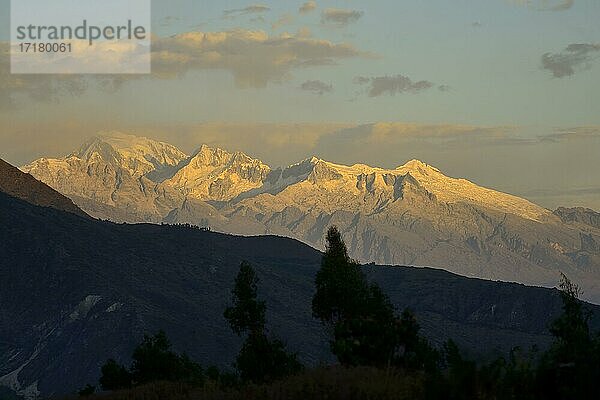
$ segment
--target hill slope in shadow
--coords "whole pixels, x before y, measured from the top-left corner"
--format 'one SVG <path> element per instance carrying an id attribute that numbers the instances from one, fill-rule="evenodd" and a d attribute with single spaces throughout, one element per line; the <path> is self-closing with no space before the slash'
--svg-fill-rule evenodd
<path id="1" fill-rule="evenodd" d="M 287 342 L 306 364 L 331 361 L 324 329 L 310 314 L 314 275 L 319 267 L 321 253 L 293 239 L 277 237 L 239 237 L 180 226 L 141 225 L 122 225 L 94 220 L 54 209 L 35 206 L 0 192 L 0 383 L 24 394 L 62 394 L 97 381 L 102 363 L 110 357 L 125 363 L 143 334 L 164 329 L 178 351 L 184 351 L 203 364 L 231 365 L 241 343 L 228 327 L 222 315 L 230 297 L 230 290 L 240 262 L 244 259 L 254 264 L 260 279 L 260 294 L 268 303 L 268 327 Z M 440 270 L 382 266 L 365 266 L 369 278 L 381 284 L 399 309 L 408 306 L 414 310 L 426 336 L 438 345 L 450 337 L 474 354 L 507 350 L 514 346 L 546 345 L 550 339 L 547 329 L 548 322 L 560 312 L 560 301 L 555 290 L 465 278 Z"/>

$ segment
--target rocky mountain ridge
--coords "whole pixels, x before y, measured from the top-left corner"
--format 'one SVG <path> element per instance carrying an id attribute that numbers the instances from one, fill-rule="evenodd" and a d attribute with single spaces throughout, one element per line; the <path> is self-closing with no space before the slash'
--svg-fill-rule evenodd
<path id="1" fill-rule="evenodd" d="M 477 185 L 467 180 L 448 177 L 438 169 L 418 160 L 412 160 L 394 169 L 385 169 L 359 164 L 345 166 L 313 157 L 284 168 L 273 169 L 264 163 L 241 152 L 232 153 L 204 145 L 189 158 L 171 146 L 148 139 L 110 133 L 95 139 L 94 147 L 62 159 L 39 159 L 21 168 L 70 198 L 90 215 L 100 218 L 126 222 L 187 223 L 229 233 L 250 235 L 274 234 L 296 238 L 317 248 L 323 248 L 322 236 L 329 225 L 338 225 L 347 241 L 352 256 L 363 262 L 431 266 L 444 269 L 467 276 L 548 286 L 556 285 L 561 271 L 583 286 L 588 300 L 600 301 L 600 228 L 591 224 L 574 223 L 524 199 Z"/>

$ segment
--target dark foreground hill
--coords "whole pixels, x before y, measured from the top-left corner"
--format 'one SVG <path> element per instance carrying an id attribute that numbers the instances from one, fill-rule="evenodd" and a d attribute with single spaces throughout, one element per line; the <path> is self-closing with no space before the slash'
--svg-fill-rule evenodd
<path id="1" fill-rule="evenodd" d="M 241 260 L 246 259 L 253 263 L 261 280 L 260 290 L 268 305 L 268 324 L 308 365 L 331 360 L 324 330 L 311 316 L 310 303 L 313 292 L 313 278 L 319 266 L 321 253 L 292 239 L 276 237 L 239 237 L 185 227 L 150 225 L 121 225 L 93 220 L 50 208 L 38 207 L 0 192 L 0 383 L 28 396 L 62 394 L 97 381 L 101 364 L 109 357 L 128 363 L 127 357 L 144 333 L 164 329 L 178 351 L 184 351 L 203 364 L 230 365 L 239 349 L 240 341 L 229 329 L 222 315 L 230 295 L 229 291 Z M 403 267 L 367 266 L 368 276 L 380 284 L 399 308 L 409 306 L 415 311 L 424 333 L 436 344 L 453 337 L 461 346 L 475 354 L 506 350 L 517 345 L 527 348 L 534 343 L 543 346 L 551 340 L 546 329 L 548 322 L 561 311 L 557 291 L 520 285 L 463 278 L 444 271 Z"/>

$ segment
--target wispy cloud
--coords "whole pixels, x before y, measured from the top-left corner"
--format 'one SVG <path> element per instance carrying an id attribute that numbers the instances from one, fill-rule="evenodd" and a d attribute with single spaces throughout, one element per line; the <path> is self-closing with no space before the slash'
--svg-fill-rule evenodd
<path id="1" fill-rule="evenodd" d="M 557 129 L 552 133 L 544 135 L 539 136 L 539 141 L 544 142 L 558 142 L 563 141 L 570 140 L 593 139 L 600 140 L 600 126 L 586 126 L 582 127 L 563 128 Z"/>
<path id="2" fill-rule="evenodd" d="M 540 11 L 563 11 L 568 10 L 574 6 L 575 0 L 510 0 L 510 2 L 518 5 L 530 7 Z"/>
<path id="3" fill-rule="evenodd" d="M 281 16 L 280 16 L 277 21 L 275 21 L 272 25 L 272 30 L 276 30 L 282 27 L 287 26 L 293 23 L 294 21 L 294 17 L 290 14 L 285 14 Z"/>
<path id="4" fill-rule="evenodd" d="M 339 26 L 345 26 L 351 23 L 358 21 L 364 14 L 364 12 L 355 10 L 350 10 L 329 8 L 323 11 L 321 17 L 321 22 L 324 24 L 333 24 Z"/>
<path id="5" fill-rule="evenodd" d="M 565 48 L 561 53 L 544 53 L 541 58 L 542 68 L 548 70 L 557 78 L 561 78 L 574 75 L 577 68 L 581 67 L 585 68 L 589 67 L 590 63 L 595 59 L 594 54 L 600 52 L 600 44 L 595 44 L 582 43 L 578 44 L 571 44 Z"/>
<path id="6" fill-rule="evenodd" d="M 223 11 L 223 18 L 233 18 L 244 15 L 265 13 L 271 9 L 267 6 L 258 4 L 254 4 L 244 8 L 236 9 L 232 9 Z"/>
<path id="7" fill-rule="evenodd" d="M 176 16 L 165 16 L 159 20 L 159 25 L 163 27 L 166 27 L 171 26 L 181 21 L 181 18 Z"/>
<path id="8" fill-rule="evenodd" d="M 319 80 L 310 80 L 303 83 L 300 87 L 301 90 L 308 91 L 314 94 L 321 95 L 328 93 L 333 92 L 333 84 L 327 84 Z"/>
<path id="9" fill-rule="evenodd" d="M 306 1 L 299 9 L 299 13 L 301 14 L 305 14 L 309 13 L 313 11 L 317 8 L 317 4 L 316 1 Z"/>
<path id="10" fill-rule="evenodd" d="M 424 80 L 419 81 L 415 81 L 403 75 L 398 74 L 394 76 L 366 77 L 359 76 L 354 79 L 354 84 L 365 85 L 369 85 L 367 93 L 371 97 L 377 97 L 386 94 L 393 96 L 402 93 L 411 93 L 415 94 L 428 89 L 434 86 L 432 82 Z"/>

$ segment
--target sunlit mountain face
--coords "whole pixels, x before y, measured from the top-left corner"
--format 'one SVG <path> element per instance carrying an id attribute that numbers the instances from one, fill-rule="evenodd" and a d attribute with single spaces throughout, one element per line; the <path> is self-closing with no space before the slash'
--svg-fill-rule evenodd
<path id="1" fill-rule="evenodd" d="M 274 168 L 241 152 L 230 153 L 225 150 L 204 145 L 189 156 L 171 145 L 150 139 L 113 132 L 97 136 L 71 155 L 58 159 L 39 159 L 20 168 L 72 199 L 75 203 L 92 216 L 121 222 L 187 223 L 229 233 L 251 235 L 274 234 L 296 238 L 317 248 L 323 248 L 322 238 L 328 226 L 337 224 L 344 233 L 352 256 L 362 262 L 440 267 L 466 276 L 551 286 L 557 282 L 559 271 L 568 271 L 585 288 L 587 299 L 600 299 L 598 266 L 600 262 L 600 229 L 593 222 L 595 217 L 582 218 L 566 217 L 564 211 L 553 212 L 524 199 L 477 185 L 467 180 L 448 177 L 436 168 L 421 161 L 413 160 L 394 169 L 386 169 L 360 164 L 345 166 L 313 157 L 284 168 Z"/>

